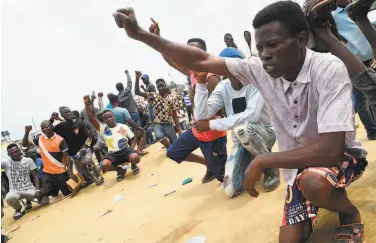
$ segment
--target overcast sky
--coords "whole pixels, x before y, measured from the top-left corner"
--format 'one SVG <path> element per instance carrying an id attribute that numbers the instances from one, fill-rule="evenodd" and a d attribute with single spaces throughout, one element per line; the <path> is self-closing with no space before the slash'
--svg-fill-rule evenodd
<path id="1" fill-rule="evenodd" d="M 150 17 L 154 17 L 160 24 L 162 35 L 169 39 L 185 43 L 191 37 L 201 37 L 206 41 L 209 53 L 218 54 L 224 48 L 223 35 L 228 32 L 232 34 L 239 48 L 248 54 L 249 52 L 243 37 L 244 30 L 250 30 L 253 36 L 252 21 L 257 11 L 273 1 L 269 0 L 258 1 L 198 0 L 183 1 L 161 0 L 156 1 L 136 0 L 123 1 L 117 0 L 106 1 L 97 0 L 5 0 L 2 9 L 2 51 L 1 130 L 9 130 L 12 139 L 20 139 L 24 132 L 24 126 L 32 123 L 32 117 L 38 127 L 42 119 L 48 119 L 53 111 L 58 111 L 58 107 L 65 106 L 79 110 L 83 108 L 82 97 L 92 91 L 115 92 L 115 84 L 120 81 L 125 81 L 124 69 L 129 69 L 134 80 L 134 71 L 139 70 L 148 74 L 153 81 L 159 78 L 184 84 L 185 77 L 167 65 L 158 53 L 141 43 L 129 39 L 123 30 L 117 28 L 111 14 L 118 8 L 131 6 L 135 9 L 140 25 L 146 29 L 150 26 Z"/>

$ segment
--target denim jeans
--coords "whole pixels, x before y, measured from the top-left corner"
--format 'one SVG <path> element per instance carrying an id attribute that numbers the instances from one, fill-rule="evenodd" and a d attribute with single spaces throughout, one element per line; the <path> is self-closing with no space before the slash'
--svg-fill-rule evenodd
<path id="1" fill-rule="evenodd" d="M 153 123 L 154 119 L 153 108 L 149 103 L 148 108 L 149 118 L 152 123 Z"/>
<path id="2" fill-rule="evenodd" d="M 373 117 L 373 115 L 368 102 L 367 98 L 363 92 L 358 89 L 354 87 L 353 90 L 353 100 L 355 109 L 358 113 L 359 117 L 367 132 L 367 137 L 376 136 L 376 123 Z"/>
<path id="3" fill-rule="evenodd" d="M 358 74 L 351 78 L 351 80 L 353 84 L 358 90 L 362 91 L 364 95 L 367 99 L 370 107 L 373 112 L 374 119 L 376 119 L 376 73 L 373 69 L 369 68 L 364 71 Z"/>
<path id="4" fill-rule="evenodd" d="M 171 145 L 177 138 L 177 137 L 175 129 L 173 125 L 171 124 L 154 124 L 154 128 L 155 136 L 158 141 L 166 137 L 169 139 Z"/>
<path id="5" fill-rule="evenodd" d="M 153 134 L 154 130 L 153 127 L 149 127 L 146 131 L 147 135 L 147 144 L 151 144 L 154 143 L 155 139 L 154 139 Z"/>

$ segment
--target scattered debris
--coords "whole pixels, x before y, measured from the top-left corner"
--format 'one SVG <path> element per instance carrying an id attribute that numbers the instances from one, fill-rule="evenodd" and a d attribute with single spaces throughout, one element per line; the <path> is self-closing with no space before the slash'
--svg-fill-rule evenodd
<path id="1" fill-rule="evenodd" d="M 123 196 L 119 194 L 120 195 L 116 195 L 113 200 L 113 202 L 116 202 L 114 203 L 119 202 L 123 200 L 124 200 L 124 196 Z"/>
<path id="2" fill-rule="evenodd" d="M 194 237 L 188 240 L 187 243 L 204 243 L 206 242 L 206 238 L 203 236 L 198 236 Z"/>
<path id="3" fill-rule="evenodd" d="M 151 188 L 149 187 L 154 187 L 158 185 L 157 183 L 153 184 L 152 184 L 147 187 Z"/>
<path id="4" fill-rule="evenodd" d="M 108 182 L 104 185 L 107 186 L 112 183 L 111 182 L 111 181 Z"/>
<path id="5" fill-rule="evenodd" d="M 5 235 L 7 235 L 19 229 L 20 229 L 20 225 L 18 225 L 14 227 L 10 230 L 5 233 Z"/>
<path id="6" fill-rule="evenodd" d="M 176 192 L 176 190 L 174 190 L 170 192 L 165 194 L 164 196 L 167 196 L 172 194 Z"/>
<path id="7" fill-rule="evenodd" d="M 155 176 L 157 174 L 151 173 L 151 176 Z"/>
<path id="8" fill-rule="evenodd" d="M 105 216 L 106 215 L 114 211 L 111 209 L 107 209 L 107 210 L 98 216 L 99 217 Z"/>
<path id="9" fill-rule="evenodd" d="M 38 215 L 34 217 L 33 216 L 32 220 L 36 220 L 36 219 L 40 218 L 40 215 Z"/>
<path id="10" fill-rule="evenodd" d="M 192 182 L 192 178 L 189 178 L 185 179 L 182 183 L 182 185 L 185 185 Z"/>

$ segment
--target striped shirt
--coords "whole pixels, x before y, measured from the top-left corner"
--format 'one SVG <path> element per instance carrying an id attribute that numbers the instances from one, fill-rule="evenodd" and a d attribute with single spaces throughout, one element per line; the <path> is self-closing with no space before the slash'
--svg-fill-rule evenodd
<path id="1" fill-rule="evenodd" d="M 188 95 L 187 95 L 183 97 L 184 99 L 185 105 L 188 106 L 192 106 L 192 104 Z"/>

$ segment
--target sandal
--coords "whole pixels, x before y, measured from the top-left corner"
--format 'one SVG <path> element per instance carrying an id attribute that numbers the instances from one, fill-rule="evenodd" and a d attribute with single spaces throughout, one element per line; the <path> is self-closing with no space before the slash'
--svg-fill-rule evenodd
<path id="1" fill-rule="evenodd" d="M 372 6 L 375 1 L 376 0 L 357 0 L 359 1 L 355 1 L 347 6 L 345 9 L 346 10 L 349 17 L 351 19 L 354 21 L 358 20 L 357 19 L 357 17 L 366 17 Z"/>
<path id="2" fill-rule="evenodd" d="M 13 214 L 13 219 L 16 220 L 20 219 L 25 213 L 25 211 L 16 211 L 14 215 Z"/>
<path id="3" fill-rule="evenodd" d="M 117 170 L 117 179 L 116 177 L 117 182 L 119 182 L 125 178 L 125 175 L 127 171 L 128 170 L 122 167 L 118 167 Z"/>
<path id="4" fill-rule="evenodd" d="M 318 3 L 312 7 L 312 8 L 307 14 L 310 24 L 312 28 L 321 28 L 325 27 L 330 26 L 329 21 L 331 16 L 331 12 L 335 10 L 337 7 L 336 0 L 325 0 Z"/>
<path id="5" fill-rule="evenodd" d="M 133 165 L 132 163 L 131 167 L 133 174 L 136 175 L 140 173 L 140 170 L 137 165 Z"/>
<path id="6" fill-rule="evenodd" d="M 357 224 L 343 225 L 342 225 L 336 228 L 335 235 L 333 239 L 333 243 L 365 243 L 364 236 L 364 225 L 360 223 L 355 223 Z"/>

